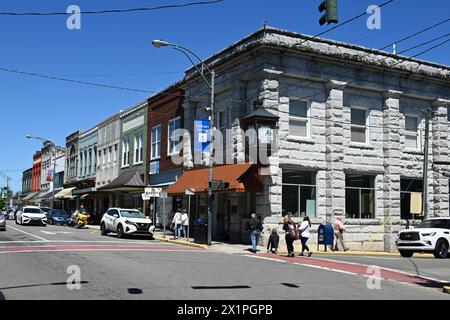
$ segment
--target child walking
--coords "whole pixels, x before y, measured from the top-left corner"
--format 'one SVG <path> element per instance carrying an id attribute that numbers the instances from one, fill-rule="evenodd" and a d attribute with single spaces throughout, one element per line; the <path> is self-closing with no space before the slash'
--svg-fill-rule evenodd
<path id="1" fill-rule="evenodd" d="M 269 240 L 267 248 L 267 253 L 271 252 L 275 254 L 278 254 L 279 236 L 276 228 L 274 228 L 269 238 Z"/>

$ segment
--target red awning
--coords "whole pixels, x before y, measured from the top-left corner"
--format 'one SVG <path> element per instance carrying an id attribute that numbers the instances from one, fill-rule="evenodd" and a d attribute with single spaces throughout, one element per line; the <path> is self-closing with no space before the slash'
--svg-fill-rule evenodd
<path id="1" fill-rule="evenodd" d="M 263 192 L 263 178 L 258 173 L 258 167 L 251 163 L 243 163 L 239 164 L 216 166 L 213 169 L 213 180 L 221 180 L 229 183 L 229 189 L 222 190 L 226 192 Z M 171 186 L 165 191 L 169 194 L 185 194 L 186 189 L 195 189 L 196 194 L 208 191 L 209 168 L 192 169 L 184 172 L 177 182 Z"/>

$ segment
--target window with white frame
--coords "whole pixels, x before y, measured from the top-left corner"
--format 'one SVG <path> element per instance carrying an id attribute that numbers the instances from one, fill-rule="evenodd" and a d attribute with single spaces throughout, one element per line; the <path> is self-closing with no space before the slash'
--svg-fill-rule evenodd
<path id="1" fill-rule="evenodd" d="M 406 115 L 405 118 L 405 146 L 408 148 L 415 149 L 419 149 L 420 147 L 420 137 L 419 122 L 419 118 L 416 116 Z"/>
<path id="2" fill-rule="evenodd" d="M 178 118 L 171 119 L 168 124 L 168 155 L 173 155 L 179 153 L 180 149 L 180 143 L 179 139 L 174 139 L 173 135 L 176 130 L 180 129 L 180 117 L 176 117 Z"/>
<path id="3" fill-rule="evenodd" d="M 88 171 L 88 153 L 86 149 L 84 152 L 84 176 L 86 176 L 91 173 L 89 172 Z"/>
<path id="4" fill-rule="evenodd" d="M 129 166 L 130 162 L 130 143 L 129 139 L 125 139 L 124 141 L 123 139 L 123 151 L 122 166 L 125 167 Z"/>
<path id="5" fill-rule="evenodd" d="M 113 160 L 114 164 L 117 160 L 118 148 L 118 144 L 115 144 L 114 147 Z"/>
<path id="6" fill-rule="evenodd" d="M 143 162 L 143 134 L 141 133 L 135 136 L 134 145 L 134 162 L 135 164 L 139 164 Z"/>
<path id="7" fill-rule="evenodd" d="M 310 125 L 309 118 L 309 113 L 310 105 L 308 101 L 300 100 L 291 100 L 289 106 L 289 134 L 293 136 L 305 137 L 309 137 L 309 129 Z"/>
<path id="8" fill-rule="evenodd" d="M 159 159 L 161 154 L 161 125 L 159 125 L 152 128 L 152 142 L 151 159 Z"/>
<path id="9" fill-rule="evenodd" d="M 103 151 L 103 158 L 102 162 L 104 166 L 105 165 L 107 164 L 107 149 L 106 147 Z"/>
<path id="10" fill-rule="evenodd" d="M 102 151 L 100 151 L 102 150 L 98 151 L 98 161 L 97 159 L 98 166 L 102 165 L 102 158 L 101 160 L 102 156 Z"/>
<path id="11" fill-rule="evenodd" d="M 368 111 L 367 109 L 351 107 L 351 141 L 359 143 L 368 143 L 368 130 L 369 122 Z"/>

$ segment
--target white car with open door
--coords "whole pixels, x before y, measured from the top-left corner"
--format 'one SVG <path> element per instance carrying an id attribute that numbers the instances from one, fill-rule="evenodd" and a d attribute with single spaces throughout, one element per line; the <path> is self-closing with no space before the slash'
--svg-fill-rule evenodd
<path id="1" fill-rule="evenodd" d="M 16 224 L 24 225 L 25 224 L 30 225 L 32 224 L 46 226 L 47 224 L 47 217 L 45 213 L 38 207 L 30 206 L 26 206 L 24 207 L 19 209 L 16 214 Z"/>
<path id="2" fill-rule="evenodd" d="M 442 259 L 448 257 L 450 254 L 450 218 L 446 217 L 440 218 L 432 218 L 424 220 L 420 228 L 407 229 L 400 232 L 397 242 L 397 246 L 398 250 L 403 257 L 412 257 L 414 253 L 418 252 L 427 253 L 433 253 L 436 258 Z"/>
<path id="3" fill-rule="evenodd" d="M 103 216 L 101 222 L 101 234 L 106 235 L 111 232 L 116 233 L 119 238 L 124 238 L 133 235 L 149 235 L 153 237 L 155 227 L 152 222 L 152 220 L 147 217 L 141 212 L 138 210 L 132 209 L 110 208 Z"/>

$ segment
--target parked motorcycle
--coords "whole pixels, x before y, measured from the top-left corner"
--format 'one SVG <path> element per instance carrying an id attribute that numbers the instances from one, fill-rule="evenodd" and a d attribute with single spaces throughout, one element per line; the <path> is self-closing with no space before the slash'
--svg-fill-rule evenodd
<path id="1" fill-rule="evenodd" d="M 71 227 L 80 229 L 81 228 L 87 225 L 89 221 L 90 215 L 85 209 L 81 209 L 80 211 L 75 211 L 71 216 L 68 222 L 68 226 Z"/>

